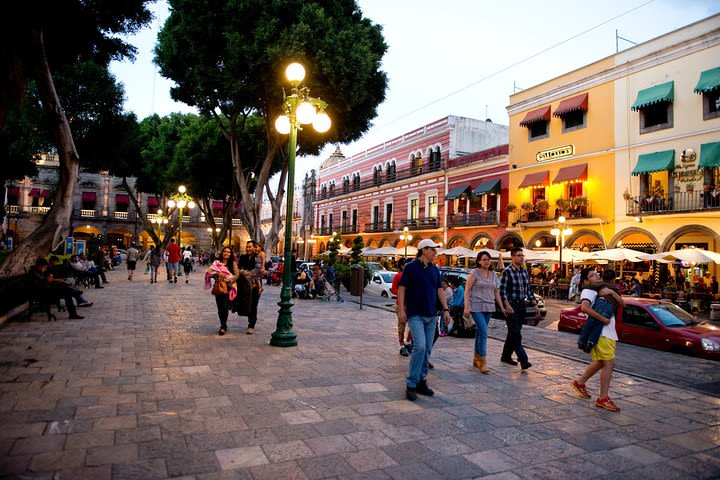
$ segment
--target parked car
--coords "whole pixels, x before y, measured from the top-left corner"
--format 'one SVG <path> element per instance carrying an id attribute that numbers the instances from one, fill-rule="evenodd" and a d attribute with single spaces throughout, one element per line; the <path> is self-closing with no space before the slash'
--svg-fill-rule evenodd
<path id="1" fill-rule="evenodd" d="M 547 311 L 545 307 L 544 300 L 540 295 L 536 293 L 535 297 L 539 310 L 540 315 L 536 317 L 534 306 L 530 305 L 530 303 L 526 301 L 526 309 L 525 324 L 533 326 L 537 326 L 541 320 L 545 318 L 547 314 Z M 470 271 L 469 269 L 449 267 L 439 267 L 440 272 L 443 280 L 452 277 L 457 277 L 460 281 L 460 283 L 464 288 Z M 496 318 L 503 319 L 504 317 L 496 304 L 496 310 L 492 317 Z M 499 286 L 500 272 L 497 272 Z"/>
<path id="2" fill-rule="evenodd" d="M 377 262 L 367 262 L 367 264 L 371 271 L 373 272 L 385 270 L 385 269 L 381 263 Z"/>
<path id="3" fill-rule="evenodd" d="M 625 297 L 625 307 L 619 311 L 616 317 L 616 330 L 620 342 L 666 351 L 681 353 L 720 361 L 720 329 L 715 326 L 702 322 L 677 306 L 667 301 L 629 297 Z M 587 318 L 578 307 L 561 312 L 557 330 L 568 332 L 580 332 Z"/>
<path id="4" fill-rule="evenodd" d="M 374 272 L 368 284 L 365 288 L 365 292 L 377 295 L 386 298 L 396 298 L 396 295 L 392 294 L 390 290 L 392 285 L 392 282 L 397 272 L 385 270 L 379 270 Z"/>

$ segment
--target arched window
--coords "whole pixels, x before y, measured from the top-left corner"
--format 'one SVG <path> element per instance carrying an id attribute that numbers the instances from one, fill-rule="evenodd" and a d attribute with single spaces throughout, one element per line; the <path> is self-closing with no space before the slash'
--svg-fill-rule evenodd
<path id="1" fill-rule="evenodd" d="M 373 168 L 373 177 L 375 185 L 379 185 L 382 181 L 382 166 L 378 166 Z"/>
<path id="2" fill-rule="evenodd" d="M 421 154 L 418 153 L 417 155 L 413 154 L 411 157 L 411 160 L 412 170 L 414 174 L 418 174 L 422 173 L 422 158 Z"/>
<path id="3" fill-rule="evenodd" d="M 353 186 L 353 190 L 358 190 L 360 187 L 360 175 L 359 173 L 355 173 L 353 177 L 353 183 L 352 181 Z"/>
<path id="4" fill-rule="evenodd" d="M 345 193 L 349 192 L 350 188 L 350 181 L 349 177 L 345 177 L 343 181 L 343 192 Z"/>
<path id="5" fill-rule="evenodd" d="M 333 196 L 335 188 L 335 184 L 334 181 L 330 183 L 329 188 L 329 195 L 332 196 Z"/>
<path id="6" fill-rule="evenodd" d="M 321 198 L 325 198 L 327 194 L 327 185 L 323 184 L 321 187 Z"/>
<path id="7" fill-rule="evenodd" d="M 434 149 L 430 151 L 429 168 L 432 172 L 441 168 L 441 159 L 440 146 L 434 148 Z"/>
<path id="8" fill-rule="evenodd" d="M 389 163 L 387 167 L 386 176 L 388 181 L 394 181 L 396 177 L 396 166 L 395 161 L 389 162 Z"/>

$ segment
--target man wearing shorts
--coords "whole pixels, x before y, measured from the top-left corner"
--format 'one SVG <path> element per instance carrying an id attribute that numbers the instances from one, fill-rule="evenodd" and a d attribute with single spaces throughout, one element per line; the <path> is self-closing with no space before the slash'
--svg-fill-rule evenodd
<path id="1" fill-rule="evenodd" d="M 180 250 L 178 246 L 175 242 L 175 238 L 171 238 L 170 242 L 166 248 L 168 255 L 168 259 L 166 264 L 168 269 L 168 279 L 169 283 L 177 283 L 177 278 L 179 262 L 179 258 Z"/>
<path id="2" fill-rule="evenodd" d="M 601 335 L 597 343 L 590 352 L 592 363 L 588 366 L 583 374 L 570 385 L 583 398 L 592 398 L 586 388 L 586 382 L 600 370 L 600 394 L 594 406 L 610 411 L 616 412 L 621 409 L 608 397 L 610 383 L 614 366 L 616 344 L 618 337 L 615 328 L 615 315 L 608 319 L 594 310 L 592 306 L 599 294 L 613 296 L 620 309 L 625 305 L 621 297 L 611 290 L 605 287 L 599 291 L 589 288 L 590 284 L 600 282 L 601 278 L 595 270 L 585 269 L 581 274 L 581 286 L 584 287 L 581 294 L 581 311 L 587 315 L 603 323 Z"/>
<path id="3" fill-rule="evenodd" d="M 133 280 L 133 276 L 136 266 L 138 255 L 138 251 L 135 247 L 135 243 L 132 243 L 130 247 L 127 251 L 127 259 L 126 257 L 128 276 L 128 280 L 131 281 Z"/>

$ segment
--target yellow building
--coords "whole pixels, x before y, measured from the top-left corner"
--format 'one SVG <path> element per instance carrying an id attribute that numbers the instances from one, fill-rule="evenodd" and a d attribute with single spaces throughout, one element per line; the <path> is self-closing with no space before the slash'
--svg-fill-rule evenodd
<path id="1" fill-rule="evenodd" d="M 573 231 L 564 241 L 567 246 L 589 250 L 622 246 L 649 251 L 665 251 L 694 246 L 720 251 L 720 73 L 720 15 L 716 15 L 651 40 L 511 96 L 508 110 L 510 117 L 510 201 L 518 207 L 513 233 L 521 237 L 529 248 L 554 246 L 557 240 L 549 234 L 560 211 L 564 212 Z M 710 273 L 717 274 L 717 265 L 709 265 Z"/>

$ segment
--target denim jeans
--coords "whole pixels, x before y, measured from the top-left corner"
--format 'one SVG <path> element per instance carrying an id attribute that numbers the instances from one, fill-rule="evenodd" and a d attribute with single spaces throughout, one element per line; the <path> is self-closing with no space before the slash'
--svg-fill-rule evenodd
<path id="1" fill-rule="evenodd" d="M 406 380 L 407 387 L 415 388 L 419 382 L 427 378 L 428 370 L 428 362 L 432 349 L 437 322 L 437 316 L 424 317 L 420 316 L 413 316 L 408 318 L 408 325 L 411 331 L 414 343 L 409 366 L 409 374 Z"/>
<path id="2" fill-rule="evenodd" d="M 518 361 L 523 364 L 528 362 L 528 357 L 522 344 L 522 336 L 521 332 L 525 316 L 525 306 L 524 302 L 510 302 L 514 312 L 512 315 L 506 318 L 507 334 L 502 353 L 502 358 L 506 359 L 510 359 L 513 352 L 516 353 Z"/>
<path id="3" fill-rule="evenodd" d="M 491 317 L 491 312 L 470 312 L 476 326 L 475 347 L 475 352 L 480 356 L 486 356 L 487 330 Z"/>

